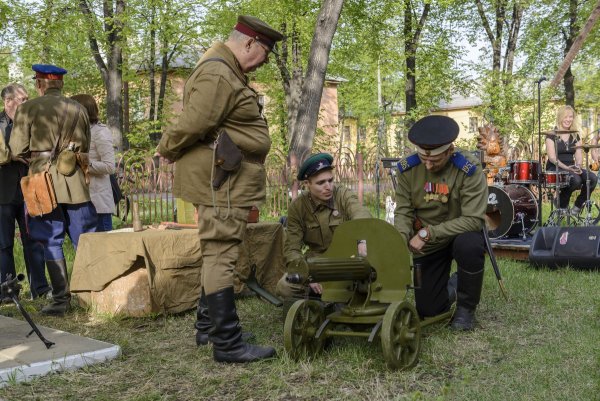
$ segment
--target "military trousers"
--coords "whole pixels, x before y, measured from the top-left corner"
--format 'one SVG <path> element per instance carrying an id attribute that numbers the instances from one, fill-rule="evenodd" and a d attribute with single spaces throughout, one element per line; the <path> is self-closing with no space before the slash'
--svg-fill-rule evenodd
<path id="1" fill-rule="evenodd" d="M 468 232 L 457 235 L 445 248 L 425 256 L 414 258 L 415 276 L 419 275 L 418 271 L 420 270 L 420 281 L 416 276 L 414 282 L 421 288 L 415 289 L 416 309 L 421 317 L 429 317 L 438 315 L 449 310 L 450 306 L 449 297 L 447 286 L 453 260 L 457 262 L 458 284 L 458 294 L 457 305 L 473 310 L 479 303 L 481 291 L 481 282 L 485 261 L 483 232 Z"/>
<path id="2" fill-rule="evenodd" d="M 23 202 L 12 202 L 12 203 L 0 205 L 0 280 L 5 282 L 7 274 L 11 274 L 13 278 L 16 276 L 14 253 L 15 230 L 17 224 L 19 228 L 20 236 L 23 247 L 23 252 L 25 265 L 29 280 L 32 298 L 36 298 L 38 295 L 46 293 L 50 290 L 45 274 L 45 266 L 43 249 L 42 245 L 31 239 L 27 231 L 26 222 L 25 207 Z"/>
<path id="3" fill-rule="evenodd" d="M 50 213 L 46 215 L 29 218 L 28 223 L 29 233 L 34 240 L 41 242 L 44 248 L 44 252 L 45 260 L 59 260 L 64 259 L 63 245 L 66 233 L 68 234 L 76 251 L 79 239 L 81 234 L 96 231 L 97 221 L 97 213 L 91 201 L 78 204 L 60 204 Z"/>
<path id="4" fill-rule="evenodd" d="M 225 289 L 234 285 L 234 272 L 239 256 L 239 249 L 245 235 L 248 216 L 250 208 L 229 207 L 217 207 L 198 205 L 198 221 L 200 244 L 202 256 L 202 267 L 201 284 L 207 296 Z"/>

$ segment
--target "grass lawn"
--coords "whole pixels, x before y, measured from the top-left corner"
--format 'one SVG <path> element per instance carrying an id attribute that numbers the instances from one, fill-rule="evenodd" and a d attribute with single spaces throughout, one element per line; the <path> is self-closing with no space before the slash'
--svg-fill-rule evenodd
<path id="1" fill-rule="evenodd" d="M 332 348 L 311 361 L 296 362 L 289 359 L 283 348 L 283 318 L 281 310 L 256 298 L 238 299 L 238 309 L 244 328 L 253 332 L 257 343 L 274 345 L 278 352 L 278 359 L 247 365 L 226 365 L 213 362 L 211 347 L 195 347 L 193 325 L 195 314 L 191 311 L 182 315 L 133 318 L 94 315 L 80 308 L 63 318 L 48 318 L 38 314 L 43 302 L 22 301 L 35 321 L 40 324 L 120 345 L 123 356 L 111 362 L 74 371 L 48 375 L 28 383 L 12 384 L 0 390 L 1 400 L 273 400 L 545 400 L 600 400 L 600 360 L 599 333 L 600 273 L 565 269 L 552 271 L 530 268 L 527 263 L 500 260 L 501 268 L 510 299 L 507 303 L 500 295 L 493 271 L 488 262 L 481 304 L 477 313 L 480 326 L 475 332 L 456 334 L 440 323 L 424 330 L 419 364 L 410 371 L 391 371 L 386 368 L 379 342 L 370 345 L 360 339 L 336 339 Z M 22 319 L 15 306 L 0 306 L 0 314 Z"/>

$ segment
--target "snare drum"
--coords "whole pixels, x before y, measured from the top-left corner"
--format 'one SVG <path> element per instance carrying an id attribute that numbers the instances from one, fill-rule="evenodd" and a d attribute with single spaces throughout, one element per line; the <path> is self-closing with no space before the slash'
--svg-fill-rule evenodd
<path id="1" fill-rule="evenodd" d="M 551 188 L 563 188 L 569 186 L 569 173 L 562 171 L 557 172 L 555 171 L 546 171 L 542 173 L 542 180 L 546 187 Z"/>
<path id="2" fill-rule="evenodd" d="M 494 186 L 488 187 L 489 191 L 487 208 L 485 218 L 488 229 L 489 237 L 493 239 L 520 237 L 528 233 L 537 225 L 538 205 L 534 195 L 528 188 L 520 185 L 507 185 L 502 187 Z"/>
<path id="3" fill-rule="evenodd" d="M 539 177 L 539 162 L 534 160 L 519 160 L 515 161 L 509 161 L 509 177 L 508 182 L 511 184 L 537 184 Z"/>

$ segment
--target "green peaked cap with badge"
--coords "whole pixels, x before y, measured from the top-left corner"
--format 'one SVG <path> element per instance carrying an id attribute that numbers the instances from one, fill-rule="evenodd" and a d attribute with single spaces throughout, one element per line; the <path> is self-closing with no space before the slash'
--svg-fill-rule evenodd
<path id="1" fill-rule="evenodd" d="M 330 170 L 334 168 L 332 164 L 333 162 L 333 156 L 327 153 L 319 153 L 310 156 L 303 162 L 300 168 L 298 173 L 297 178 L 300 181 L 306 180 L 318 172 L 328 169 Z"/>

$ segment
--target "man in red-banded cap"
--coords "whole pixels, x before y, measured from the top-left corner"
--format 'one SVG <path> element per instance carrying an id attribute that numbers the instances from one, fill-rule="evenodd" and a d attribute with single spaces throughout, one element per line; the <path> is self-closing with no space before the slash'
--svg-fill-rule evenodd
<path id="1" fill-rule="evenodd" d="M 35 84 L 39 97 L 22 104 L 17 110 L 14 119 L 14 125 L 10 139 L 10 148 L 15 157 L 29 162 L 29 175 L 41 172 L 48 168 L 52 178 L 58 206 L 49 214 L 29 218 L 27 224 L 30 235 L 33 240 L 41 242 L 44 247 L 44 255 L 52 286 L 53 302 L 42 309 L 42 313 L 50 315 L 62 315 L 70 310 L 70 294 L 66 263 L 63 250 L 64 234 L 68 234 L 75 248 L 82 233 L 95 231 L 97 220 L 96 211 L 90 200 L 89 189 L 86 181 L 87 159 L 90 143 L 90 127 L 87 112 L 79 103 L 62 95 L 63 77 L 67 71 L 54 65 L 36 64 L 31 67 L 35 73 Z"/>
<path id="2" fill-rule="evenodd" d="M 275 356 L 274 348 L 249 344 L 244 341 L 234 301 L 233 276 L 250 209 L 265 201 L 265 175 L 264 162 L 271 145 L 267 123 L 263 115 L 258 95 L 249 85 L 246 73 L 253 71 L 268 62 L 269 53 L 273 51 L 276 43 L 284 37 L 260 19 L 249 16 L 240 16 L 227 41 L 215 43 L 201 58 L 185 84 L 183 97 L 184 107 L 178 121 L 166 127 L 156 152 L 166 159 L 177 162 L 174 186 L 174 195 L 197 206 L 200 243 L 203 260 L 200 298 L 195 327 L 197 346 L 212 342 L 214 360 L 221 362 L 250 362 Z M 217 137 L 224 139 L 227 134 L 237 151 L 243 159 L 228 175 L 215 167 L 216 153 L 215 144 Z"/>

